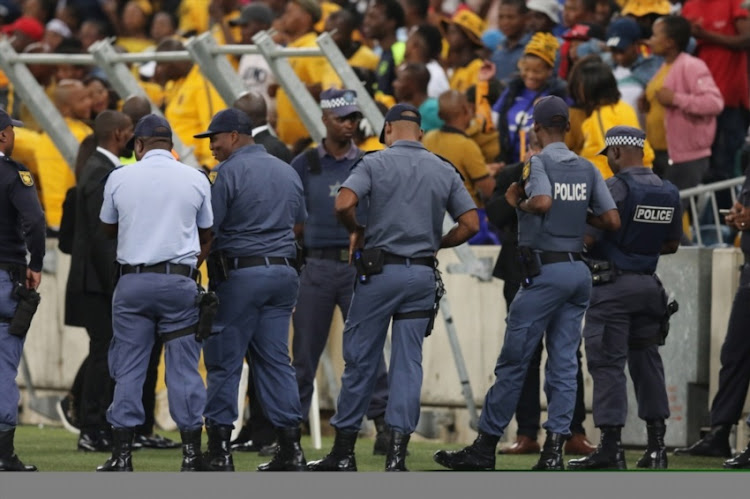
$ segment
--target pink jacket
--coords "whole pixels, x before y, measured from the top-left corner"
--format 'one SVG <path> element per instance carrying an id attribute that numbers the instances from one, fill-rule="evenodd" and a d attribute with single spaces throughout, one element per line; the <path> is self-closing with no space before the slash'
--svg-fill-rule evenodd
<path id="1" fill-rule="evenodd" d="M 671 89 L 674 93 L 673 105 L 665 108 L 665 126 L 669 157 L 676 164 L 711 156 L 711 146 L 714 140 L 716 128 L 716 116 L 723 110 L 724 104 L 722 96 L 706 64 L 700 59 L 683 52 L 677 57 L 664 80 L 664 87 Z"/>

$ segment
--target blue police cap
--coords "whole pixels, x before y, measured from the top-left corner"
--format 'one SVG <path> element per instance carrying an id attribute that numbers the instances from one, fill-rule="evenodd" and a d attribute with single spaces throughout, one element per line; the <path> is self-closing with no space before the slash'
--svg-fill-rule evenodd
<path id="1" fill-rule="evenodd" d="M 142 117 L 135 126 L 133 136 L 127 144 L 127 148 L 132 149 L 134 148 L 135 140 L 137 138 L 162 137 L 172 139 L 172 132 L 171 127 L 164 117 L 154 114 L 149 114 Z"/>
<path id="2" fill-rule="evenodd" d="M 235 131 L 244 135 L 252 135 L 252 131 L 253 127 L 250 118 L 243 112 L 234 108 L 229 108 L 216 113 L 212 119 L 207 131 L 194 135 L 194 138 L 203 138 L 210 137 L 217 134 Z"/>
<path id="3" fill-rule="evenodd" d="M 405 104 L 397 104 L 390 108 L 386 114 L 384 121 L 384 123 L 399 121 L 410 121 L 416 123 L 421 127 L 421 114 L 417 108 L 409 104 Z M 379 139 L 381 143 L 385 143 L 385 125 Z M 405 113 L 411 113 L 416 116 L 413 116 Z"/>
<path id="4" fill-rule="evenodd" d="M 533 116 L 534 122 L 539 124 L 544 127 L 549 127 L 563 125 L 569 122 L 569 115 L 568 106 L 562 98 L 555 96 L 547 96 L 538 100 L 533 110 Z"/>
<path id="5" fill-rule="evenodd" d="M 354 113 L 360 113 L 361 111 L 358 105 L 357 98 L 357 93 L 353 90 L 344 89 L 342 90 L 332 88 L 322 92 L 320 96 L 320 105 L 321 109 L 330 111 L 335 115 L 339 117 L 344 117 Z"/>
<path id="6" fill-rule="evenodd" d="M 635 20 L 627 17 L 623 17 L 618 19 L 610 24 L 607 31 L 607 46 L 612 49 L 623 50 L 638 42 L 641 37 L 641 29 Z"/>
<path id="7" fill-rule="evenodd" d="M 620 125 L 610 128 L 605 135 L 605 147 L 598 153 L 605 156 L 609 146 L 631 146 L 640 148 L 644 148 L 646 136 L 645 132 L 635 127 L 625 126 Z"/>
<path id="8" fill-rule="evenodd" d="M 4 110 L 0 108 L 0 130 L 3 130 L 9 126 L 18 127 L 22 127 L 24 126 L 22 122 L 17 120 L 12 119 L 8 113 Z"/>

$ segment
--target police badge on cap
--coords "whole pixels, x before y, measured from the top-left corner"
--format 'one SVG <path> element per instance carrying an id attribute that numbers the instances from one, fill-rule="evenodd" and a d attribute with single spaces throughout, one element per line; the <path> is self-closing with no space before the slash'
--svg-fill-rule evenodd
<path id="1" fill-rule="evenodd" d="M 322 110 L 328 110 L 338 117 L 344 117 L 354 113 L 362 113 L 357 102 L 357 93 L 353 90 L 345 89 L 341 90 L 337 89 L 329 89 L 321 93 L 320 105 Z"/>

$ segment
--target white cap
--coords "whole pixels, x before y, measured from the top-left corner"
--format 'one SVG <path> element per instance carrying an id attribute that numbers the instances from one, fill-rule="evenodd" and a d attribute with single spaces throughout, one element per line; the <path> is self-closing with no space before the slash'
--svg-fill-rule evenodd
<path id="1" fill-rule="evenodd" d="M 45 29 L 52 32 L 56 33 L 65 38 L 68 38 L 72 36 L 72 33 L 69 27 L 60 19 L 54 18 L 47 23 Z"/>
<path id="2" fill-rule="evenodd" d="M 527 9 L 543 13 L 558 25 L 560 22 L 560 5 L 558 0 L 527 0 Z"/>

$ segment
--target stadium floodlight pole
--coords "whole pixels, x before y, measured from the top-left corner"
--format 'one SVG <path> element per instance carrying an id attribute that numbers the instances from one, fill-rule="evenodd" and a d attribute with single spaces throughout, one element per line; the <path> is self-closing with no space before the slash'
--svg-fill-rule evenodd
<path id="1" fill-rule="evenodd" d="M 359 106 L 364 116 L 369 122 L 373 129 L 379 133 L 382 129 L 384 124 L 384 116 L 378 108 L 374 100 L 370 95 L 332 38 L 330 33 L 324 32 L 318 36 L 316 41 L 320 49 L 339 76 L 343 84 L 343 88 L 351 89 L 357 91 L 357 98 Z"/>
<path id="2" fill-rule="evenodd" d="M 110 82 L 123 101 L 132 96 L 140 96 L 149 99 L 151 106 L 152 113 L 163 116 L 162 112 L 148 96 L 126 64 L 119 59 L 119 55 L 111 44 L 111 40 L 104 39 L 96 42 L 90 46 L 89 51 L 93 57 L 94 61 L 106 74 Z M 196 167 L 200 165 L 193 152 L 193 148 L 185 145 L 174 132 L 173 135 L 173 145 L 180 158 L 180 162 Z M 188 60 L 190 55 L 185 51 Z"/>
<path id="3" fill-rule="evenodd" d="M 63 117 L 55 106 L 50 102 L 49 98 L 42 87 L 36 80 L 24 63 L 19 61 L 17 53 L 7 39 L 0 39 L 0 66 L 12 84 L 15 93 L 29 109 L 36 120 L 50 137 L 60 153 L 73 171 L 75 167 L 75 161 L 79 146 L 78 142 L 70 131 Z"/>
<path id="4" fill-rule="evenodd" d="M 286 58 L 278 56 L 276 43 L 271 38 L 267 32 L 262 31 L 253 36 L 253 42 L 267 61 L 277 81 L 283 88 L 300 119 L 315 142 L 320 143 L 327 133 L 322 122 L 322 112 L 318 104 L 294 71 Z"/>
<path id="5" fill-rule="evenodd" d="M 243 82 L 225 55 L 215 53 L 218 46 L 210 31 L 187 40 L 185 46 L 194 61 L 198 64 L 203 75 L 209 79 L 228 106 L 232 106 L 234 102 L 245 90 Z"/>

